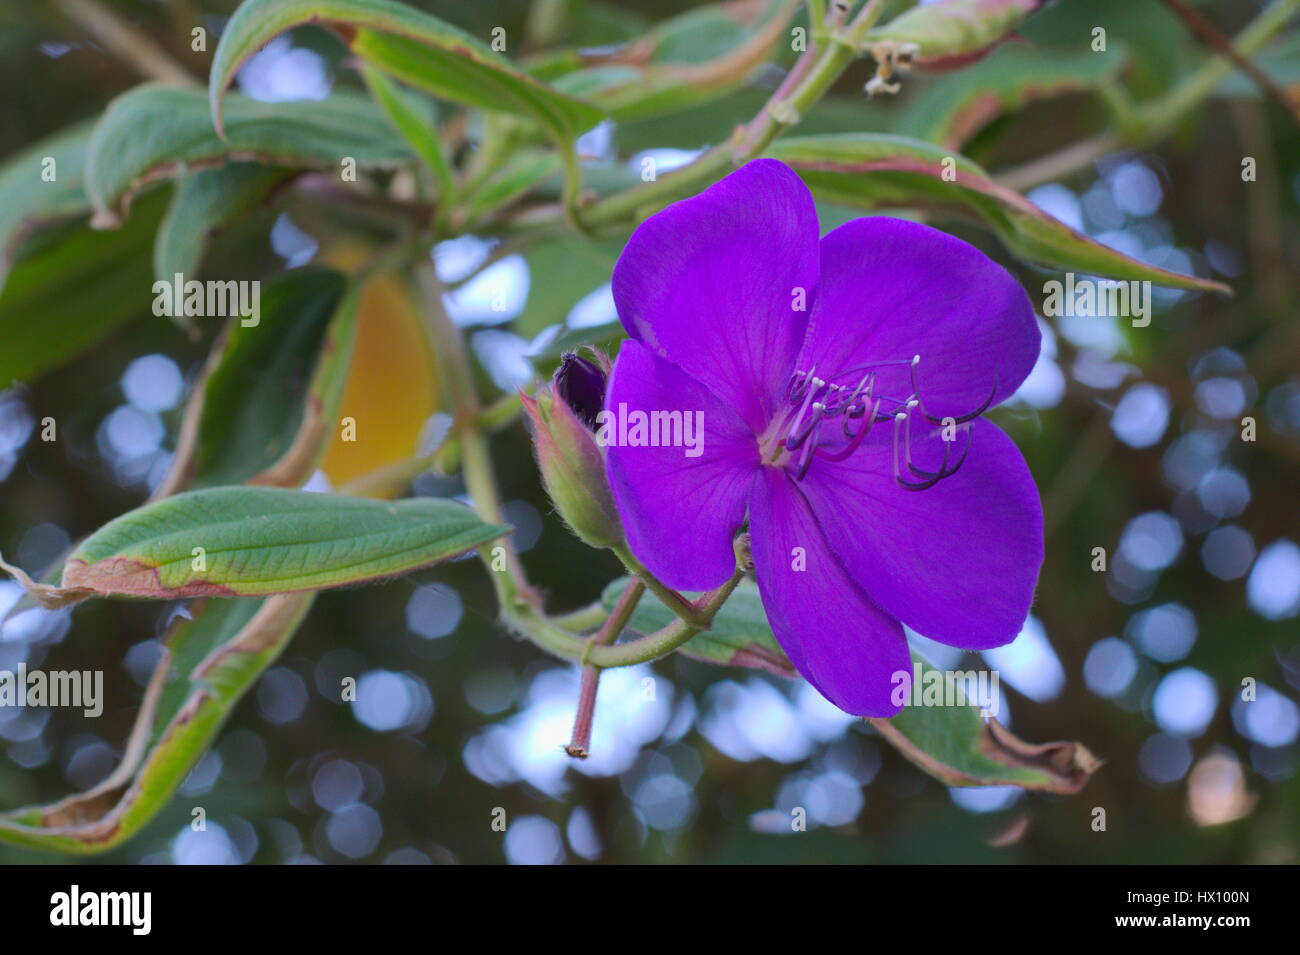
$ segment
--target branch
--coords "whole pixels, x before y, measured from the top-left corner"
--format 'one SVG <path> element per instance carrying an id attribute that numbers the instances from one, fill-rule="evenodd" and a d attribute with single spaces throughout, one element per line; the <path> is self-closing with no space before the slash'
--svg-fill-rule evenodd
<path id="1" fill-rule="evenodd" d="M 101 6 L 93 0 L 56 0 L 57 7 L 63 14 L 83 28 L 92 38 L 126 65 L 137 71 L 144 78 L 181 86 L 194 86 L 198 81 L 192 74 L 145 33 L 115 13 Z"/>
<path id="2" fill-rule="evenodd" d="M 1137 107 L 1135 121 L 1129 129 L 1107 133 L 1068 146 L 1058 152 L 1011 169 L 994 177 L 999 183 L 1019 192 L 1063 178 L 1120 149 L 1141 147 L 1162 139 L 1196 106 L 1204 100 L 1232 70 L 1233 61 L 1221 56 L 1215 56 L 1161 97 Z M 1231 47 L 1239 58 L 1252 56 L 1277 33 L 1300 7 L 1300 0 L 1277 0 L 1241 31 Z"/>
<path id="3" fill-rule="evenodd" d="M 1228 59 L 1266 94 L 1288 110 L 1296 120 L 1300 123 L 1300 102 L 1279 86 L 1265 72 L 1236 50 L 1229 39 L 1210 21 L 1199 12 L 1180 0 L 1161 0 L 1165 5 L 1179 17 L 1200 40 Z"/>

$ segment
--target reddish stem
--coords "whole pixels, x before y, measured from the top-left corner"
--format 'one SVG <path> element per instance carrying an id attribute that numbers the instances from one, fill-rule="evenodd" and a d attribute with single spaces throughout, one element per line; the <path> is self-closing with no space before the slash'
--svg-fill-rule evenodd
<path id="1" fill-rule="evenodd" d="M 583 664 L 578 708 L 571 741 L 566 748 L 568 755 L 577 759 L 585 759 L 589 754 L 592 729 L 601 669 L 594 666 Z M 595 634 L 588 639 L 588 647 L 609 644 L 621 633 L 631 616 L 645 589 L 644 582 L 634 577 L 623 592 L 610 615 Z"/>
<path id="2" fill-rule="evenodd" d="M 568 755 L 576 759 L 586 759 L 589 754 L 595 707 L 601 670 L 591 666 L 585 666 L 582 670 L 580 694 L 577 713 L 571 741 L 566 748 Z"/>

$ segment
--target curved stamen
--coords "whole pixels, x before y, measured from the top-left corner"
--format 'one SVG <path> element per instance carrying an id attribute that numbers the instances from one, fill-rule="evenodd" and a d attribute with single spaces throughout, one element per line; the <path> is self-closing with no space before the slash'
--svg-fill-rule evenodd
<path id="1" fill-rule="evenodd" d="M 806 474 L 812 460 L 813 454 L 817 444 L 816 432 L 820 424 L 823 407 L 820 402 L 814 402 L 813 407 L 813 418 L 808 430 L 808 433 L 813 435 L 812 439 L 803 445 L 803 450 L 798 462 L 796 474 L 797 479 L 802 480 Z"/>
<path id="2" fill-rule="evenodd" d="M 845 386 L 828 385 L 826 392 L 826 401 L 823 406 L 822 417 L 827 418 L 835 417 L 844 412 L 847 406 L 847 402 L 843 397 L 846 390 Z"/>
<path id="3" fill-rule="evenodd" d="M 844 422 L 842 428 L 845 437 L 852 440 L 859 434 L 870 430 L 876 421 L 881 399 L 877 398 L 870 408 L 870 413 L 866 402 L 856 402 L 846 409 Z M 856 432 L 850 429 L 850 422 L 865 418 L 867 418 L 866 424 L 858 428 Z M 870 401 L 869 393 L 866 401 Z"/>
<path id="4" fill-rule="evenodd" d="M 865 396 L 865 400 L 870 402 L 875 383 L 875 372 L 867 372 L 860 380 L 848 399 L 850 403 L 856 402 L 860 396 Z"/>
<path id="5" fill-rule="evenodd" d="M 803 442 L 816 424 L 816 418 L 810 423 L 807 429 L 801 431 L 801 427 L 810 405 L 814 403 L 815 397 L 825 383 L 820 379 L 812 377 L 810 373 L 804 388 L 803 403 L 790 428 L 785 443 L 788 450 L 796 450 Z"/>
<path id="6" fill-rule="evenodd" d="M 949 469 L 948 464 L 952 442 L 944 439 L 944 454 L 938 471 L 932 471 L 918 467 L 911 461 L 910 452 L 910 438 L 907 443 L 907 449 L 908 453 L 907 464 L 909 470 L 918 477 L 942 479 L 956 473 L 965 461 L 971 447 L 971 435 L 969 429 L 965 429 L 967 438 L 961 454 L 954 465 Z"/>
<path id="7" fill-rule="evenodd" d="M 841 371 L 834 377 L 840 377 L 860 370 L 899 365 L 909 364 L 914 366 L 920 361 L 920 355 L 915 355 L 910 359 L 904 359 L 884 360 L 876 362 L 870 362 Z"/>
<path id="8" fill-rule="evenodd" d="M 926 410 L 916 370 L 922 357 L 918 354 L 909 359 L 894 359 L 872 362 L 846 369 L 824 379 L 817 377 L 815 365 L 806 372 L 797 370 L 791 375 L 787 388 L 789 407 L 776 427 L 777 440 L 786 451 L 798 452 L 793 463 L 796 478 L 804 478 L 815 455 L 831 462 L 844 460 L 861 447 L 877 422 L 893 422 L 892 450 L 894 479 L 907 490 L 923 490 L 956 473 L 969 455 L 973 433 L 966 427 L 967 441 L 954 462 L 950 440 L 945 439 L 943 454 L 937 470 L 923 468 L 914 463 L 911 437 L 912 421 L 923 419 L 934 425 L 965 425 L 982 415 L 994 402 L 1000 379 L 996 366 L 990 394 L 978 408 L 960 416 L 937 416 Z M 880 367 L 907 365 L 911 392 L 903 398 L 875 394 Z M 825 420 L 842 416 L 843 444 L 835 450 L 819 447 L 825 434 L 821 428 Z M 854 387 L 839 381 L 856 372 L 864 372 Z"/>
<path id="9" fill-rule="evenodd" d="M 796 403 L 803 400 L 804 394 L 806 390 L 808 377 L 815 371 L 815 367 L 808 373 L 798 370 L 793 373 L 787 387 L 787 400 L 791 403 Z"/>
<path id="10" fill-rule="evenodd" d="M 893 416 L 894 426 L 892 438 L 892 451 L 893 469 L 895 480 L 903 487 L 911 489 L 915 487 L 901 476 L 899 464 L 900 460 L 899 433 L 905 427 L 908 416 L 906 412 L 900 412 Z M 914 489 L 922 489 L 917 485 Z"/>
<path id="11" fill-rule="evenodd" d="M 875 410 L 880 406 L 878 398 L 871 414 L 866 424 L 853 433 L 849 432 L 849 419 L 846 418 L 844 425 L 844 432 L 849 441 L 843 449 L 833 452 L 818 448 L 816 453 L 823 458 L 830 461 L 841 461 L 850 456 L 862 443 L 870 432 L 875 421 Z M 865 413 L 865 407 L 856 417 L 863 417 Z"/>
<path id="12" fill-rule="evenodd" d="M 901 475 L 897 436 L 895 435 L 894 447 L 895 453 L 894 468 L 895 478 L 898 484 L 905 489 L 919 491 L 933 487 L 940 481 L 957 473 L 968 455 L 972 441 L 972 436 L 967 428 L 967 440 L 960 458 L 950 468 L 949 463 L 951 452 L 951 442 L 945 440 L 943 458 L 937 471 L 932 471 L 916 466 L 911 459 L 910 427 L 903 425 L 906 429 L 904 435 L 904 460 L 908 469 L 912 473 L 925 479 L 921 481 L 910 481 Z M 906 418 L 904 413 L 898 416 Z"/>
<path id="13" fill-rule="evenodd" d="M 960 416 L 934 416 L 925 409 L 924 404 L 921 405 L 921 413 L 930 423 L 941 424 L 945 423 L 945 418 L 952 418 L 953 423 L 963 424 L 973 420 L 981 415 L 990 408 L 997 391 L 999 380 L 999 367 L 995 366 L 993 384 L 986 399 L 976 410 Z M 919 399 L 920 391 L 916 376 L 915 363 L 910 372 L 913 392 Z"/>

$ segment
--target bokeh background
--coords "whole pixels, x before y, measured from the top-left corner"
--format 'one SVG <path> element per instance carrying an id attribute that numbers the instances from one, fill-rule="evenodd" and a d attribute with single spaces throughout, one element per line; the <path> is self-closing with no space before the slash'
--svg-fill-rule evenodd
<path id="1" fill-rule="evenodd" d="M 1025 740 L 1080 739 L 1107 764 L 1076 797 L 945 788 L 801 684 L 677 658 L 605 676 L 591 759 L 578 765 L 564 755 L 576 699 L 577 673 L 501 632 L 481 567 L 466 561 L 381 585 L 323 595 L 286 653 L 249 694 L 174 801 L 143 834 L 102 861 L 204 863 L 792 862 L 1296 863 L 1300 849 L 1298 757 L 1300 670 L 1300 335 L 1295 284 L 1300 135 L 1292 116 L 1237 76 L 1152 150 L 1116 153 L 1029 193 L 1055 216 L 1142 259 L 1231 283 L 1233 298 L 1157 290 L 1150 328 L 1094 315 L 1046 322 L 1043 358 L 1015 400 L 995 414 L 1024 451 L 1045 499 L 1048 553 L 1032 617 L 1017 642 L 982 657 L 1002 674 L 1004 720 Z M 27 569 L 49 564 L 74 540 L 141 502 L 166 471 L 182 407 L 212 338 L 193 343 L 149 310 L 144 286 L 139 316 L 84 356 L 25 387 L 0 390 L 0 552 Z M 0 809 L 53 799 L 101 780 L 118 758 L 173 606 L 98 600 L 71 612 L 28 611 L 0 630 L 0 668 L 103 669 L 106 714 L 0 708 Z M 619 244 L 541 249 L 503 259 L 455 294 L 450 306 L 482 362 L 485 390 L 510 388 L 533 375 L 527 352 L 548 329 L 596 327 L 613 317 L 607 277 Z M 87 117 L 141 79 L 51 3 L 2 2 L 0 12 L 0 157 Z M 1204 58 L 1204 49 L 1160 3 L 1065 0 L 1041 12 L 1022 33 L 1030 47 L 1076 56 L 1097 24 L 1129 51 L 1124 81 L 1139 95 L 1156 95 Z M 613 560 L 570 539 L 544 500 L 522 425 L 496 436 L 493 450 L 526 568 L 557 610 L 588 604 L 618 572 Z M 775 65 L 726 100 L 676 116 L 599 129 L 583 142 L 592 163 L 683 162 L 754 113 L 781 75 Z M 354 226 L 318 203 L 267 207 L 217 248 L 212 273 L 268 275 L 318 259 Z M 1031 106 L 984 129 L 964 151 L 993 171 L 1057 150 L 1105 126 L 1097 99 L 1082 93 Z M 240 73 L 239 88 L 257 99 L 316 98 L 355 79 L 330 36 L 307 28 L 276 42 Z M 210 55 L 189 52 L 190 28 L 204 24 L 215 37 L 235 4 L 226 0 L 137 0 L 109 4 L 201 77 Z M 859 63 L 805 125 L 808 130 L 884 129 L 940 79 L 908 77 L 900 97 L 868 103 L 860 93 L 871 67 Z M 623 42 L 689 2 L 578 2 L 567 40 L 586 46 Z M 523 32 L 527 2 L 417 3 L 485 38 L 494 25 Z M 438 270 L 452 282 L 488 255 L 489 243 L 469 236 L 438 247 Z M 986 231 L 941 222 L 1009 266 L 1037 301 L 1047 274 L 1015 262 Z M 1255 0 L 1196 5 L 1229 35 L 1262 8 Z M 415 493 L 459 494 L 455 478 L 418 478 Z M 67 861 L 0 846 L 0 863 Z M 962 668 L 980 661 L 931 645 L 936 664 Z M 362 703 L 338 702 L 344 675 L 359 677 Z M 38 421 L 57 418 L 60 440 L 41 442 Z M 791 832 L 790 809 L 807 808 L 808 832 Z M 191 807 L 207 809 L 207 831 L 190 831 Z M 1108 572 L 1092 571 L 1093 547 L 1107 548 Z M 1257 181 L 1242 182 L 1242 157 L 1257 159 Z M 1239 700 L 1244 678 L 1258 681 L 1256 702 Z M 511 822 L 504 835 L 490 826 L 497 806 Z M 1106 808 L 1107 831 L 1093 831 L 1093 807 Z M 1256 419 L 1257 440 L 1241 440 L 1244 416 Z M 20 594 L 0 581 L 0 612 Z M 489 296 L 505 288 L 508 308 L 494 313 Z"/>

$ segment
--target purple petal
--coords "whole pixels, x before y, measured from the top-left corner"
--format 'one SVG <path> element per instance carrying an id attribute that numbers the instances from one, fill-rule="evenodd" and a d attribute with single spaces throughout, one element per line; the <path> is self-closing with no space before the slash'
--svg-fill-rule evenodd
<path id="1" fill-rule="evenodd" d="M 1039 355 L 1040 333 L 1032 306 L 1023 288 L 1001 267 L 971 245 L 925 225 L 886 216 L 852 220 L 822 238 L 820 285 L 797 368 L 807 371 L 815 363 L 819 378 L 855 386 L 872 362 L 893 361 L 893 365 L 873 366 L 879 375 L 874 393 L 903 401 L 912 392 L 907 361 L 920 354 L 916 374 L 922 401 L 930 414 L 959 416 L 976 410 L 992 396 L 995 405 L 1011 395 L 1032 369 Z"/>
<path id="2" fill-rule="evenodd" d="M 807 311 L 797 311 L 796 289 L 803 289 L 806 308 L 810 309 L 818 271 L 818 226 L 814 204 L 806 186 L 788 167 L 774 160 L 754 160 L 693 198 L 676 203 L 645 221 L 632 235 L 615 268 L 612 285 L 618 312 L 630 335 L 693 375 L 726 401 L 756 431 L 762 430 L 781 401 L 807 326 Z"/>
<path id="3" fill-rule="evenodd" d="M 1043 555 L 1042 511 L 1037 490 L 1021 452 L 995 424 L 977 418 L 969 436 L 959 434 L 951 453 L 956 460 L 967 437 L 974 439 L 967 457 L 956 474 L 925 490 L 906 490 L 894 479 L 891 449 L 892 427 L 888 422 L 877 424 L 864 445 L 842 462 L 814 461 L 801 485 L 820 521 L 830 532 L 831 545 L 854 577 L 881 608 L 926 637 L 961 648 L 984 649 L 1005 644 L 1017 636 L 1027 616 Z M 935 471 L 940 462 L 938 429 L 927 425 L 913 433 L 915 439 L 927 430 L 931 436 L 914 443 L 916 465 Z"/>
<path id="4" fill-rule="evenodd" d="M 895 685 L 891 676 L 900 671 L 911 673 L 910 655 L 900 623 L 880 610 L 844 570 L 795 482 L 782 471 L 763 467 L 761 478 L 755 482 L 750 504 L 750 528 L 755 574 L 768 620 L 777 639 L 799 672 L 833 704 L 852 715 L 890 717 L 901 709 L 890 700 Z"/>
<path id="5" fill-rule="evenodd" d="M 625 341 L 612 372 L 604 416 L 635 412 L 679 412 L 693 416 L 702 413 L 703 437 L 698 456 L 689 456 L 692 447 L 632 447 L 609 442 L 606 465 L 614 498 L 631 550 L 661 581 L 676 589 L 705 590 L 722 584 L 736 568 L 732 539 L 743 521 L 749 488 L 759 464 L 757 441 L 749 427 L 711 391 L 675 365 L 659 357 L 635 341 Z"/>

